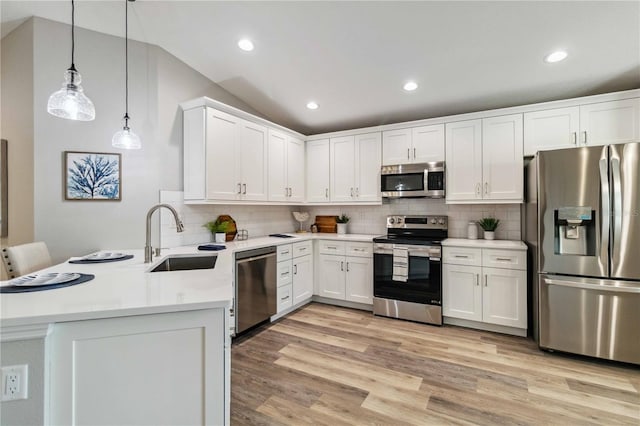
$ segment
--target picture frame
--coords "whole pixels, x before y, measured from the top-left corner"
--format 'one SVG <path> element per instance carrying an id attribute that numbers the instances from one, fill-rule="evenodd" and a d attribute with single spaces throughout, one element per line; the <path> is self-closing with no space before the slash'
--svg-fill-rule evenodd
<path id="1" fill-rule="evenodd" d="M 76 201 L 122 201 L 122 189 L 121 154 L 117 153 L 64 151 L 64 194 L 65 200 Z"/>

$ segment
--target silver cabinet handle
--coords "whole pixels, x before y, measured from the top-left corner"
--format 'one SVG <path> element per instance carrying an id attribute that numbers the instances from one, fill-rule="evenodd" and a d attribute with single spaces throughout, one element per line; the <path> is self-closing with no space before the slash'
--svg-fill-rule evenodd
<path id="1" fill-rule="evenodd" d="M 329 198 L 328 195 L 328 188 L 325 188 L 325 198 L 329 199 L 327 198 Z"/>
<path id="2" fill-rule="evenodd" d="M 481 185 L 482 184 L 478 183 L 476 185 L 475 191 L 476 189 L 475 193 L 476 191 L 476 197 L 480 197 L 481 195 Z"/>
<path id="3" fill-rule="evenodd" d="M 359 187 L 356 187 L 356 197 L 359 197 Z"/>
<path id="4" fill-rule="evenodd" d="M 488 285 L 487 273 L 486 275 L 485 273 L 485 287 L 489 286 Z"/>
<path id="5" fill-rule="evenodd" d="M 347 262 L 346 265 L 346 271 L 349 272 L 349 262 Z"/>
<path id="6" fill-rule="evenodd" d="M 353 248 L 353 251 L 364 252 L 365 250 L 366 249 L 358 248 Z"/>
<path id="7" fill-rule="evenodd" d="M 307 247 L 301 247 L 297 250 L 302 251 L 306 251 Z"/>
<path id="8" fill-rule="evenodd" d="M 411 149 L 407 148 L 407 159 L 410 159 L 410 150 Z"/>
<path id="9" fill-rule="evenodd" d="M 479 286 L 479 274 L 476 274 L 476 286 Z"/>
<path id="10" fill-rule="evenodd" d="M 246 184 L 247 183 L 243 184 L 243 194 L 246 194 L 246 190 L 247 186 Z"/>
<path id="11" fill-rule="evenodd" d="M 576 147 L 578 143 L 577 142 L 577 132 L 572 132 L 572 137 L 573 143 Z"/>
<path id="12" fill-rule="evenodd" d="M 287 251 L 282 251 L 281 253 L 282 255 L 289 254 L 289 250 L 285 250 Z"/>
<path id="13" fill-rule="evenodd" d="M 239 183 L 237 184 L 238 190 L 237 194 L 241 194 L 242 193 L 241 188 L 241 183 Z"/>
<path id="14" fill-rule="evenodd" d="M 294 275 L 297 275 L 297 265 L 294 265 Z"/>
<path id="15" fill-rule="evenodd" d="M 292 195 L 292 189 L 293 188 L 289 187 L 289 197 L 293 196 Z"/>
<path id="16" fill-rule="evenodd" d="M 284 194 L 286 198 L 288 195 L 288 189 L 287 187 L 283 188 L 285 189 Z"/>
<path id="17" fill-rule="evenodd" d="M 285 301 L 283 300 L 288 300 L 290 296 L 288 295 L 280 299 L 282 300 Z"/>
<path id="18" fill-rule="evenodd" d="M 344 271 L 344 262 L 341 262 L 341 271 Z"/>
<path id="19" fill-rule="evenodd" d="M 289 271 L 288 271 L 281 273 L 281 276 L 284 276 L 289 275 Z"/>
<path id="20" fill-rule="evenodd" d="M 337 247 L 335 246 L 328 246 L 325 248 L 332 250 L 337 250 Z"/>
<path id="21" fill-rule="evenodd" d="M 413 156 L 415 160 L 417 158 L 416 153 L 416 149 L 414 146 L 413 151 Z"/>
<path id="22" fill-rule="evenodd" d="M 462 258 L 466 259 L 470 256 L 464 255 L 456 255 L 453 257 L 458 258 Z"/>
<path id="23" fill-rule="evenodd" d="M 488 182 L 485 182 L 485 194 L 488 194 L 489 192 L 489 186 Z"/>
<path id="24" fill-rule="evenodd" d="M 582 134 L 582 143 L 585 145 L 587 145 L 587 131 L 583 131 Z"/>
<path id="25" fill-rule="evenodd" d="M 497 261 L 506 261 L 510 262 L 513 260 L 510 258 L 496 258 Z"/>
<path id="26" fill-rule="evenodd" d="M 351 197 L 354 197 L 354 189 L 352 186 L 350 189 L 350 193 Z"/>

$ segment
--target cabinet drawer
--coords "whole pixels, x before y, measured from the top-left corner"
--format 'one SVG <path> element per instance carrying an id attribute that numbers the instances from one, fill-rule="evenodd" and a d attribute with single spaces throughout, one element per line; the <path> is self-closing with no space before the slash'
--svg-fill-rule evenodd
<path id="1" fill-rule="evenodd" d="M 293 285 L 290 284 L 277 288 L 277 312 L 279 313 L 292 306 L 292 286 Z"/>
<path id="2" fill-rule="evenodd" d="M 346 256 L 367 257 L 372 257 L 373 251 L 373 243 L 363 243 L 351 242 L 346 245 Z"/>
<path id="3" fill-rule="evenodd" d="M 277 261 L 279 262 L 285 260 L 291 259 L 293 250 L 292 248 L 292 244 L 283 244 L 278 246 L 277 247 Z"/>
<path id="4" fill-rule="evenodd" d="M 293 277 L 292 268 L 292 262 L 290 261 L 277 262 L 277 285 L 278 287 L 293 283 L 292 282 L 292 275 Z"/>
<path id="5" fill-rule="evenodd" d="M 306 241 L 300 242 L 292 244 L 293 252 L 292 251 L 293 255 L 294 258 L 306 255 L 308 255 L 312 254 L 312 242 L 313 241 L 310 240 Z"/>
<path id="6" fill-rule="evenodd" d="M 495 249 L 483 249 L 482 258 L 482 263 L 483 267 L 490 267 L 508 269 L 526 270 L 527 262 L 526 251 L 505 250 Z"/>
<path id="7" fill-rule="evenodd" d="M 482 249 L 476 248 L 450 247 L 443 247 L 443 262 L 449 264 L 476 266 L 482 266 Z"/>
<path id="8" fill-rule="evenodd" d="M 345 242 L 338 241 L 324 240 L 320 240 L 319 245 L 319 250 L 320 254 L 324 254 L 345 255 L 346 253 L 346 246 Z"/>

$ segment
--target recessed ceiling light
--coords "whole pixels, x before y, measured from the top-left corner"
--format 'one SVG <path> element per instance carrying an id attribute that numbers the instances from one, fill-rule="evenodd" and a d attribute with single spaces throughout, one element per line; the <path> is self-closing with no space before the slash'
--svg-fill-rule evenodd
<path id="1" fill-rule="evenodd" d="M 410 81 L 406 83 L 405 84 L 403 87 L 405 91 L 412 91 L 417 89 L 418 85 L 418 84 L 412 81 Z"/>
<path id="2" fill-rule="evenodd" d="M 544 61 L 548 63 L 553 63 L 558 62 L 563 60 L 568 56 L 567 52 L 563 51 L 556 51 L 544 57 Z"/>
<path id="3" fill-rule="evenodd" d="M 307 108 L 313 110 L 318 109 L 319 105 L 315 102 L 311 101 L 312 102 L 308 102 L 306 106 Z"/>
<path id="4" fill-rule="evenodd" d="M 251 40 L 247 39 L 241 39 L 240 41 L 239 39 L 238 46 L 239 48 L 245 51 L 251 51 L 254 49 L 254 45 Z"/>

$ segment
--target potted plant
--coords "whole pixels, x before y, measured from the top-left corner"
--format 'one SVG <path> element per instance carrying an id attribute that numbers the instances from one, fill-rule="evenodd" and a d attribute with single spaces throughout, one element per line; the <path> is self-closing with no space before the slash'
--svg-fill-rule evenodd
<path id="1" fill-rule="evenodd" d="M 347 232 L 347 223 L 349 222 L 350 218 L 350 217 L 343 213 L 339 216 L 336 216 L 337 228 L 337 233 L 340 234 L 346 234 Z"/>
<path id="2" fill-rule="evenodd" d="M 495 240 L 495 231 L 499 224 L 501 220 L 491 217 L 486 217 L 477 222 L 484 231 L 484 238 L 488 240 Z"/>
<path id="3" fill-rule="evenodd" d="M 205 227 L 211 232 L 212 238 L 214 242 L 219 243 L 224 243 L 226 239 L 226 232 L 229 225 L 229 221 L 223 221 L 218 220 L 214 221 L 210 221 L 203 225 Z"/>

